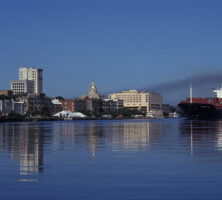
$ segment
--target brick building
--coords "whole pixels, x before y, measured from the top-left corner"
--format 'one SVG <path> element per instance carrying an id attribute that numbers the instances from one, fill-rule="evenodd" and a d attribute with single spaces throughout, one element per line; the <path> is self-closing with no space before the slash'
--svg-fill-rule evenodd
<path id="1" fill-rule="evenodd" d="M 75 104 L 73 99 L 66 99 L 64 100 L 58 100 L 62 103 L 61 106 L 63 111 L 66 111 L 75 112 Z"/>

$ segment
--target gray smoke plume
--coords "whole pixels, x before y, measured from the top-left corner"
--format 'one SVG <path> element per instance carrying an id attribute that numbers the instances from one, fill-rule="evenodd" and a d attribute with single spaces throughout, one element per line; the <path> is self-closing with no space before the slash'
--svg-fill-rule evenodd
<path id="1" fill-rule="evenodd" d="M 157 92 L 161 94 L 163 98 L 164 103 L 168 103 L 174 105 L 178 104 L 179 102 L 189 96 L 189 90 L 190 84 L 192 84 L 193 90 L 193 97 L 211 97 L 216 95 L 212 93 L 212 89 L 215 88 L 213 89 L 220 87 L 222 83 L 222 71 L 217 73 L 204 74 L 190 77 L 180 80 L 167 82 L 156 85 L 150 87 L 144 88 L 141 90 Z"/>

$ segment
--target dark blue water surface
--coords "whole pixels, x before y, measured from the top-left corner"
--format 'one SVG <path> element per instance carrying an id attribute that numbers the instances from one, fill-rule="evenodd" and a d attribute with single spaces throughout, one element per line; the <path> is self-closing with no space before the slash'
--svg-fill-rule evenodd
<path id="1" fill-rule="evenodd" d="M 164 119 L 158 120 L 82 121 L 52 122 L 22 123 L 0 123 L 0 200 L 7 200 L 19 199 L 26 200 L 44 199 L 63 200 L 85 199 L 89 200 L 98 199 L 122 199 L 136 200 L 145 199 L 167 199 L 171 200 L 186 199 L 210 199 L 222 199 L 222 121 L 190 121 L 182 119 Z"/>

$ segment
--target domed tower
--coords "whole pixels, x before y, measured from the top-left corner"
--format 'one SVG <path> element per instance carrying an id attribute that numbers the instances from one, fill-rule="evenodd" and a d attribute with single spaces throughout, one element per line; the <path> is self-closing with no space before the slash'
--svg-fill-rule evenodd
<path id="1" fill-rule="evenodd" d="M 97 88 L 94 82 L 92 82 L 90 87 L 88 91 L 88 97 L 90 98 L 97 99 L 101 98 L 99 92 L 98 94 Z"/>

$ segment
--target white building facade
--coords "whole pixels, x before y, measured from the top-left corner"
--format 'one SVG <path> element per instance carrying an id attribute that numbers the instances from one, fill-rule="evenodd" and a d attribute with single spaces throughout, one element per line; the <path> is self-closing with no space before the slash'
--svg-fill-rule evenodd
<path id="1" fill-rule="evenodd" d="M 21 94 L 30 93 L 34 93 L 34 81 L 28 80 L 13 80 L 15 81 L 11 81 L 11 89 L 14 95 L 15 94 Z"/>
<path id="2" fill-rule="evenodd" d="M 148 113 L 153 112 L 155 115 L 159 117 L 162 116 L 162 97 L 160 94 L 151 92 L 141 92 L 137 90 L 131 90 L 127 91 L 123 91 L 123 92 L 109 94 L 109 98 L 112 99 L 118 99 L 123 100 L 123 107 L 125 108 L 142 110 L 147 112 Z"/>
<path id="3" fill-rule="evenodd" d="M 32 68 L 19 68 L 19 80 L 29 80 L 34 81 L 34 89 L 33 93 L 39 94 L 43 93 L 43 71 L 42 69 Z"/>

